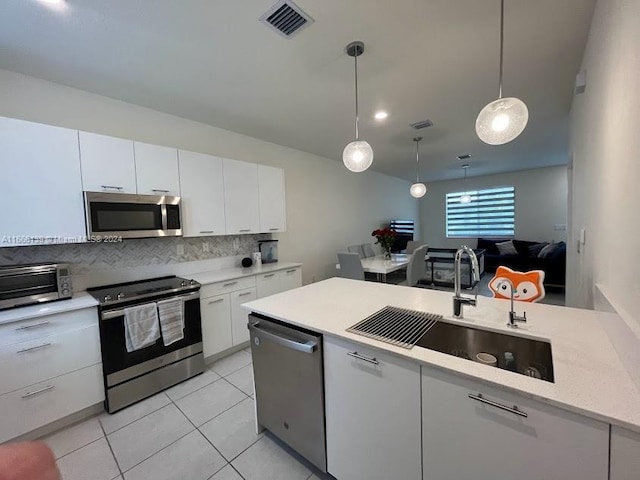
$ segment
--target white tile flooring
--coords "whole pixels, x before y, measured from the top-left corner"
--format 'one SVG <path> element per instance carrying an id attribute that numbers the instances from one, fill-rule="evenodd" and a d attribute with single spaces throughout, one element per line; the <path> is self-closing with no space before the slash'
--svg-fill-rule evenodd
<path id="1" fill-rule="evenodd" d="M 104 413 L 52 434 L 44 439 L 53 450 L 64 480 L 208 480 L 318 480 L 322 476 L 270 436 L 255 433 L 251 354 L 247 348 L 218 361 L 203 374 L 112 415 Z"/>

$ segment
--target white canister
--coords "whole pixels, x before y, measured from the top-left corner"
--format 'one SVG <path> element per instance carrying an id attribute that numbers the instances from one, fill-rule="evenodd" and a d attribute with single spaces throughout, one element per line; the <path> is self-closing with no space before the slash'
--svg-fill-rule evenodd
<path id="1" fill-rule="evenodd" d="M 257 266 L 258 266 L 262 264 L 262 257 L 261 252 L 255 252 L 253 253 L 253 257 L 254 265 Z"/>

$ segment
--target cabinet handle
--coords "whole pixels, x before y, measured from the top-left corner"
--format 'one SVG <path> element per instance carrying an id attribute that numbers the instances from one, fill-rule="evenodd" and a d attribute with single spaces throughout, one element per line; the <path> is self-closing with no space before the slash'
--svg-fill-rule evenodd
<path id="1" fill-rule="evenodd" d="M 379 365 L 379 361 L 374 357 L 372 357 L 372 358 L 361 355 L 356 352 L 347 352 L 347 356 L 348 355 L 357 359 L 361 360 L 377 365 Z"/>
<path id="2" fill-rule="evenodd" d="M 163 193 L 167 193 L 171 192 L 169 190 L 159 189 L 152 189 L 153 192 Z"/>
<path id="3" fill-rule="evenodd" d="M 124 187 L 119 186 L 102 185 L 100 186 L 104 189 L 114 189 L 119 191 L 124 189 L 122 188 Z"/>
<path id="4" fill-rule="evenodd" d="M 46 325 L 50 323 L 48 320 L 47 320 L 40 322 L 15 328 L 16 331 L 26 330 Z"/>
<path id="5" fill-rule="evenodd" d="M 250 232 L 252 230 L 250 229 L 241 229 L 238 231 L 242 233 L 246 232 Z"/>
<path id="6" fill-rule="evenodd" d="M 29 352 L 44 348 L 51 346 L 51 344 L 52 343 L 48 342 L 39 345 L 23 349 L 17 351 L 17 353 L 22 353 Z"/>
<path id="7" fill-rule="evenodd" d="M 230 282 L 223 284 L 223 288 L 224 287 L 232 286 L 238 283 L 237 281 L 232 281 L 234 282 Z"/>
<path id="8" fill-rule="evenodd" d="M 242 293 L 238 295 L 240 297 L 250 295 L 254 292 L 244 292 L 246 293 Z"/>
<path id="9" fill-rule="evenodd" d="M 49 385 L 41 389 L 26 393 L 26 394 L 21 397 L 21 398 L 25 399 L 44 392 L 51 390 L 56 386 L 53 385 Z"/>
<path id="10" fill-rule="evenodd" d="M 208 304 L 213 304 L 218 303 L 224 301 L 224 298 L 220 298 L 212 301 L 209 301 Z"/>
<path id="11" fill-rule="evenodd" d="M 279 228 L 269 228 L 269 231 L 275 231 L 279 230 Z"/>
<path id="12" fill-rule="evenodd" d="M 512 407 L 506 406 L 496 402 L 484 398 L 482 394 L 478 393 L 477 395 L 473 394 L 468 394 L 469 398 L 489 405 L 497 408 L 526 418 L 528 417 L 527 413 L 522 411 L 515 405 Z"/>
<path id="13" fill-rule="evenodd" d="M 290 269 L 292 270 L 287 270 L 286 274 L 287 273 L 293 273 L 297 271 L 297 269 Z"/>
<path id="14" fill-rule="evenodd" d="M 202 230 L 204 231 L 200 231 L 199 233 L 206 234 L 214 233 L 214 230 Z"/>
<path id="15" fill-rule="evenodd" d="M 269 278 L 275 276 L 275 273 L 271 273 L 273 274 L 268 274 L 263 276 L 263 278 Z"/>

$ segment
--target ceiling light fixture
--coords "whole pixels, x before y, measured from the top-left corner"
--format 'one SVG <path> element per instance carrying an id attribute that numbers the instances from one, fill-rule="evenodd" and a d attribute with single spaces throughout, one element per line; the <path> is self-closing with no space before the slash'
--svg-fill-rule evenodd
<path id="1" fill-rule="evenodd" d="M 385 111 L 377 111 L 374 116 L 376 120 L 383 120 L 387 118 L 388 117 L 388 113 Z"/>
<path id="2" fill-rule="evenodd" d="M 467 204 L 471 202 L 471 197 L 467 192 L 460 197 L 460 203 L 465 204 Z M 464 170 L 464 176 L 463 185 L 467 186 L 466 185 L 467 169 L 471 166 L 468 164 L 463 164 L 462 167 Z"/>
<path id="3" fill-rule="evenodd" d="M 38 0 L 38 2 L 49 8 L 57 10 L 63 10 L 67 8 L 67 5 L 66 0 Z"/>
<path id="4" fill-rule="evenodd" d="M 427 193 L 427 188 L 425 184 L 420 182 L 419 177 L 419 143 L 422 139 L 422 137 L 416 137 L 412 140 L 416 143 L 416 183 L 412 184 L 410 188 L 410 194 L 415 198 L 421 198 Z"/>
<path id="5" fill-rule="evenodd" d="M 373 151 L 368 142 L 359 140 L 359 136 L 358 123 L 359 119 L 358 100 L 358 80 L 357 59 L 364 51 L 364 43 L 360 41 L 355 41 L 346 46 L 346 53 L 350 56 L 354 58 L 355 70 L 355 140 L 347 145 L 343 152 L 343 162 L 346 168 L 357 173 L 365 171 L 371 166 L 373 159 Z"/>
<path id="6" fill-rule="evenodd" d="M 508 143 L 520 135 L 527 125 L 529 116 L 528 109 L 525 103 L 519 99 L 514 97 L 502 98 L 503 84 L 504 35 L 504 0 L 501 0 L 500 21 L 500 52 L 499 75 L 499 98 L 485 106 L 478 115 L 476 122 L 476 133 L 482 141 L 491 145 L 500 145 Z"/>

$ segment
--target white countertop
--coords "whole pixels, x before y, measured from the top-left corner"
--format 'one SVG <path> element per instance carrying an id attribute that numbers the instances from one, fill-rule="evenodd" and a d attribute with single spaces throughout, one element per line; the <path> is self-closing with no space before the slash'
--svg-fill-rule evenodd
<path id="1" fill-rule="evenodd" d="M 452 293 L 336 278 L 324 281 L 247 303 L 243 306 L 248 310 L 321 333 L 344 338 L 365 345 L 378 348 L 413 360 L 520 393 L 528 397 L 603 421 L 640 432 L 640 392 L 631 378 L 602 326 L 602 322 L 622 321 L 616 314 L 539 304 L 516 303 L 516 310 L 519 315 L 526 309 L 528 322 L 515 331 L 506 327 L 510 302 L 479 296 L 477 307 L 464 306 L 464 321 L 452 318 Z M 442 314 L 448 322 L 480 327 L 509 334 L 548 340 L 552 347 L 555 384 L 419 347 L 409 350 L 344 331 L 349 327 L 387 305 Z"/>
<path id="2" fill-rule="evenodd" d="M 219 282 L 231 280 L 239 278 L 288 269 L 300 267 L 302 263 L 286 262 L 277 262 L 246 268 L 238 267 L 198 273 L 189 276 L 203 285 Z"/>
<path id="3" fill-rule="evenodd" d="M 70 299 L 61 300 L 15 308 L 0 311 L 0 324 L 8 323 L 60 313 L 86 308 L 94 307 L 99 304 L 92 296 L 85 292 L 78 292 Z"/>

